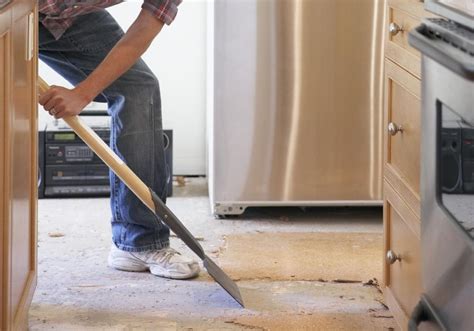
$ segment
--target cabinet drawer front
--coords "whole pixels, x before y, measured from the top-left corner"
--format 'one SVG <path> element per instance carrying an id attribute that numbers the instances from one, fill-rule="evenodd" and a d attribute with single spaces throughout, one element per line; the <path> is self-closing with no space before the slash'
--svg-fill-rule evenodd
<path id="1" fill-rule="evenodd" d="M 421 64 L 420 53 L 415 49 L 409 45 L 408 38 L 409 32 L 420 24 L 421 20 L 400 9 L 389 5 L 388 8 L 386 28 L 386 42 L 385 53 L 387 58 L 389 58 L 419 78 L 421 75 Z"/>
<path id="2" fill-rule="evenodd" d="M 419 198 L 420 162 L 420 117 L 421 105 L 420 94 L 421 87 L 418 79 L 389 60 L 386 60 L 385 67 L 386 71 L 385 86 L 386 90 L 385 101 L 385 163 L 397 173 L 399 179 Z"/>
<path id="3" fill-rule="evenodd" d="M 402 30 L 398 32 L 395 31 L 391 33 L 389 30 L 388 41 L 394 43 L 408 52 L 419 57 L 420 57 L 420 53 L 415 49 L 409 45 L 408 38 L 409 32 L 413 29 L 420 25 L 421 21 L 419 19 L 409 15 L 408 13 L 393 7 L 389 7 L 388 23 L 399 27 Z"/>
<path id="4" fill-rule="evenodd" d="M 406 315 L 409 315 L 419 300 L 422 291 L 420 270 L 421 266 L 420 251 L 420 242 L 419 233 L 413 232 L 413 227 L 420 227 L 419 221 L 394 190 L 386 182 L 385 187 L 385 217 L 384 221 L 385 231 L 385 251 L 386 255 L 391 251 L 393 257 L 398 258 L 391 263 L 386 256 L 385 283 Z"/>
<path id="5" fill-rule="evenodd" d="M 393 8 L 404 11 L 405 13 L 409 13 L 412 16 L 417 18 L 421 20 L 423 18 L 433 16 L 433 15 L 425 10 L 423 0 L 387 0 L 387 6 Z"/>

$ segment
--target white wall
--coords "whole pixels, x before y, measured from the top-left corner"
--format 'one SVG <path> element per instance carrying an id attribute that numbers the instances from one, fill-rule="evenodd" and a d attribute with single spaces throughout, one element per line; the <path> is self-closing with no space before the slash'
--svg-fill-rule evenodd
<path id="1" fill-rule="evenodd" d="M 206 81 L 207 4 L 205 0 L 186 0 L 180 5 L 178 14 L 174 22 L 170 26 L 166 26 L 143 57 L 146 62 L 158 78 L 160 82 L 162 96 L 163 122 L 165 129 L 173 129 L 174 135 L 174 173 L 182 175 L 200 175 L 206 173 Z M 126 2 L 112 7 L 108 9 L 125 31 L 134 20 L 139 13 L 142 1 L 135 0 Z M 40 72 L 50 84 L 68 84 L 46 66 L 40 65 Z"/>

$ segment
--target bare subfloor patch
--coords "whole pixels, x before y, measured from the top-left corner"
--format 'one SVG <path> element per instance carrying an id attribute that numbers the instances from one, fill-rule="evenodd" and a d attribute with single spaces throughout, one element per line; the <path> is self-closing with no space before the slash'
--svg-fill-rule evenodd
<path id="1" fill-rule="evenodd" d="M 371 331 L 389 330 L 393 329 L 393 322 L 391 317 L 382 317 L 374 318 L 370 316 L 362 314 L 348 314 L 334 313 L 330 314 L 312 313 L 300 313 L 298 314 L 266 315 L 254 317 L 249 316 L 241 317 L 235 319 L 227 322 L 240 327 L 239 329 L 284 331 L 291 330 L 326 330 L 349 331 L 360 331 L 358 330 Z"/>
<path id="2" fill-rule="evenodd" d="M 161 285 L 161 289 L 151 290 L 145 286 L 147 279 L 137 279 L 134 286 L 127 290 L 127 281 L 115 280 L 110 287 L 82 287 L 74 289 L 74 296 L 63 293 L 71 290 L 58 288 L 56 294 L 35 301 L 30 312 L 30 331 L 49 330 L 182 330 L 244 330 L 248 329 L 263 330 L 387 330 L 395 327 L 395 323 L 389 311 L 380 303 L 382 296 L 376 287 L 359 284 L 345 284 L 299 281 L 272 282 L 262 281 L 238 282 L 247 302 L 246 310 L 233 303 L 216 284 L 205 282 L 169 282 Z"/>
<path id="3" fill-rule="evenodd" d="M 219 259 L 219 264 L 235 279 L 308 280 L 317 280 L 366 281 L 374 278 L 381 279 L 382 267 L 382 235 L 375 233 L 258 233 L 256 234 L 240 234 L 227 236 L 227 246 Z"/>

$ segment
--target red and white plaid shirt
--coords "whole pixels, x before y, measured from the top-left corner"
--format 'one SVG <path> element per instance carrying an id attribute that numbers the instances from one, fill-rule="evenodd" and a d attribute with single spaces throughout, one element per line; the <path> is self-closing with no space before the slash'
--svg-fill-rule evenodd
<path id="1" fill-rule="evenodd" d="M 66 30 L 70 27 L 77 16 L 86 14 L 121 3 L 124 0 L 39 0 L 39 5 L 40 21 L 53 35 L 58 40 Z M 183 0 L 143 0 L 142 8 L 151 12 L 159 20 L 169 25 L 174 19 L 178 10 L 178 6 Z"/>

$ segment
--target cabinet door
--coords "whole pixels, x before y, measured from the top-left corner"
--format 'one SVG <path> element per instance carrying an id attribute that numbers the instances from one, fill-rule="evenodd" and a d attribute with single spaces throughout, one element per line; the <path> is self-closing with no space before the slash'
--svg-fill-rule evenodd
<path id="1" fill-rule="evenodd" d="M 408 317 L 415 307 L 420 297 L 422 290 L 420 270 L 421 265 L 420 244 L 420 223 L 417 217 L 405 203 L 388 182 L 385 182 L 384 189 L 385 202 L 384 207 L 384 251 L 386 259 L 384 265 L 384 292 L 387 303 L 394 315 L 399 325 L 406 326 L 408 322 Z"/>
<path id="2" fill-rule="evenodd" d="M 390 183 L 402 196 L 418 217 L 420 216 L 420 198 L 419 194 L 420 190 L 419 186 L 420 176 L 420 150 L 421 84 L 420 80 L 391 61 L 386 59 L 385 66 L 385 124 L 386 128 L 385 133 L 385 151 L 384 155 L 385 163 L 385 177 Z"/>
<path id="3" fill-rule="evenodd" d="M 37 189 L 37 129 L 36 116 L 37 112 L 36 83 L 37 73 L 35 35 L 37 23 L 35 15 L 35 0 L 17 0 L 5 10 L 10 12 L 10 21 L 8 25 L 8 17 L 1 16 L 0 26 L 4 28 L 0 33 L 2 55 L 0 76 L 3 100 L 0 125 L 3 144 L 3 149 L 0 153 L 2 184 L 2 217 L 0 225 L 2 237 L 0 252 L 2 267 L 1 318 L 2 330 L 27 330 L 28 309 L 36 286 L 37 265 L 36 256 L 37 217 L 36 213 Z"/>

